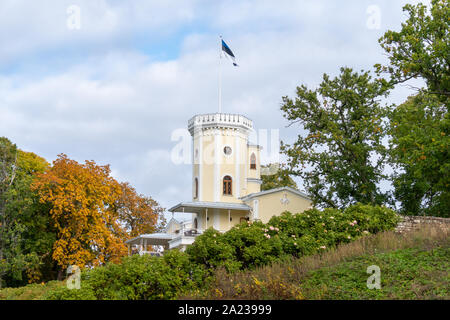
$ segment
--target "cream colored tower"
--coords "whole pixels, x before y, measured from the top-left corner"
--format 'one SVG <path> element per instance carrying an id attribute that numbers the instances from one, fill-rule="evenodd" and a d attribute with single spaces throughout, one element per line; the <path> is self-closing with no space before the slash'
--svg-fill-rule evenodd
<path id="1" fill-rule="evenodd" d="M 249 136 L 253 129 L 253 122 L 244 116 L 233 114 L 217 113 L 211 114 L 196 115 L 188 121 L 188 128 L 192 137 L 193 157 L 193 202 L 213 202 L 242 203 L 241 197 L 260 191 L 260 146 L 249 144 Z"/>

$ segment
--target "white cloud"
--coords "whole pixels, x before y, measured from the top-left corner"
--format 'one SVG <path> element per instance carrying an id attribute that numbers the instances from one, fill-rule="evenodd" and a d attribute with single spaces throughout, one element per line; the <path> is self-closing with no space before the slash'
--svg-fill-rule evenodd
<path id="1" fill-rule="evenodd" d="M 217 111 L 218 58 L 218 32 L 222 33 L 236 55 L 241 67 L 235 68 L 223 61 L 223 108 L 225 112 L 243 113 L 253 119 L 257 128 L 279 128 L 281 140 L 293 141 L 298 128 L 289 128 L 279 109 L 282 95 L 293 95 L 296 86 L 303 82 L 312 88 L 319 83 L 324 72 L 335 75 L 343 65 L 368 69 L 384 58 L 376 40 L 386 28 L 398 28 L 402 2 L 379 1 L 383 20 L 379 32 L 365 28 L 366 7 L 373 2 L 355 1 L 348 3 L 301 1 L 290 2 L 260 1 L 233 1 L 221 2 L 199 1 L 57 1 L 1 1 L 0 8 L 0 70 L 22 63 L 22 67 L 0 74 L 0 136 L 6 135 L 24 149 L 35 152 L 52 161 L 61 152 L 77 160 L 93 159 L 102 164 L 110 163 L 114 176 L 130 182 L 140 192 L 151 196 L 167 207 L 191 198 L 191 168 L 187 165 L 176 165 L 170 162 L 170 152 L 175 143 L 170 140 L 172 130 L 186 127 L 188 119 L 195 114 Z M 160 61 L 142 51 L 133 39 L 146 33 L 155 47 L 166 35 L 179 33 L 182 38 L 179 55 L 172 59 Z M 66 9 L 69 4 L 79 5 L 82 11 L 82 30 L 70 31 L 65 27 Z M 409 93 L 401 87 L 392 99 L 400 101 Z M 184 29 L 194 24 L 201 26 L 185 33 Z"/>

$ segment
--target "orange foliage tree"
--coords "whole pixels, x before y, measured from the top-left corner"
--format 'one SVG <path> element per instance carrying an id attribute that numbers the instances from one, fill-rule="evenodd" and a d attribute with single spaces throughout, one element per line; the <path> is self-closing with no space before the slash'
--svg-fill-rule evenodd
<path id="1" fill-rule="evenodd" d="M 93 161 L 86 161 L 82 164 L 70 159 L 65 155 L 61 154 L 46 173 L 39 175 L 32 188 L 37 191 L 41 202 L 50 205 L 50 215 L 57 231 L 57 238 L 53 248 L 53 258 L 64 271 L 69 265 L 77 265 L 82 268 L 86 266 L 97 266 L 108 261 L 116 262 L 127 253 L 123 240 L 128 237 L 126 231 L 119 221 L 119 214 L 115 208 L 115 204 L 121 196 L 122 192 L 120 184 L 110 176 L 110 166 L 99 166 Z"/>
<path id="2" fill-rule="evenodd" d="M 123 182 L 121 186 L 122 193 L 119 199 L 116 203 L 116 209 L 118 212 L 121 223 L 125 228 L 129 237 L 132 238 L 141 234 L 157 232 L 158 219 L 162 217 L 164 209 L 160 207 L 158 203 L 150 197 L 147 197 L 143 195 L 139 195 L 136 191 L 128 182 Z"/>

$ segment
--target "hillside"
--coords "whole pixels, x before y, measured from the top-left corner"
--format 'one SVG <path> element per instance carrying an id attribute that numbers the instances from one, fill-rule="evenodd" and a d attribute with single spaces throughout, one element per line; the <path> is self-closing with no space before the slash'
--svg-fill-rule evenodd
<path id="1" fill-rule="evenodd" d="M 217 270 L 208 287 L 178 296 L 180 299 L 335 299 L 450 299 L 450 240 L 447 229 L 437 229 L 430 227 L 422 227 L 421 229 L 403 234 L 396 233 L 389 231 L 361 238 L 352 242 L 316 255 L 308 256 L 297 259 L 293 258 L 255 269 L 230 274 L 221 269 Z M 0 299 L 21 300 L 44 299 L 57 289 L 64 287 L 64 282 L 51 281 L 45 284 L 34 284 L 18 288 L 7 288 L 0 291 Z M 367 267 L 372 265 L 379 266 L 381 274 L 381 289 L 368 289 L 366 285 L 368 277 Z M 70 299 L 87 299 L 80 290 L 80 296 L 74 295 Z"/>
<path id="2" fill-rule="evenodd" d="M 447 230 L 439 230 L 428 227 L 401 235 L 391 232 L 386 232 L 358 240 L 321 254 L 277 263 L 251 271 L 241 272 L 231 275 L 223 271 L 217 272 L 215 282 L 207 292 L 194 294 L 185 298 L 204 299 L 330 299 L 334 300 L 347 299 L 450 299 L 450 241 Z M 367 289 L 368 276 L 367 267 L 372 265 L 379 266 L 381 274 L 381 289 Z"/>

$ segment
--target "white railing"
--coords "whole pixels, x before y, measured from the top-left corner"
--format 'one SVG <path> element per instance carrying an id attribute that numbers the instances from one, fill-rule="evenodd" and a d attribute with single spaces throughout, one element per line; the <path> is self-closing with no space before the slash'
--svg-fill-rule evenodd
<path id="1" fill-rule="evenodd" d="M 188 128 L 190 132 L 195 126 L 221 125 L 226 126 L 240 126 L 244 127 L 248 129 L 253 129 L 253 121 L 242 115 L 237 114 L 215 113 L 213 114 L 207 114 L 197 115 L 191 118 L 188 122 Z"/>

